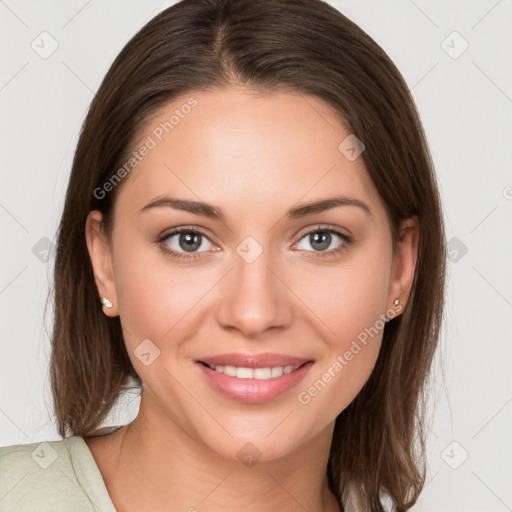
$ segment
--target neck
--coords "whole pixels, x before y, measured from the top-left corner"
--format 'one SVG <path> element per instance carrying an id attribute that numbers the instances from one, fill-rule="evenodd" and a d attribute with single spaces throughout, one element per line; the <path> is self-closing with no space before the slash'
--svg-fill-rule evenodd
<path id="1" fill-rule="evenodd" d="M 170 503 L 173 509 L 191 512 L 205 512 L 211 510 L 262 512 L 279 510 L 296 511 L 323 511 L 336 512 L 340 510 L 336 499 L 328 487 L 327 464 L 332 435 L 332 428 L 323 431 L 305 445 L 279 459 L 267 461 L 258 460 L 257 450 L 248 446 L 245 452 L 240 454 L 240 460 L 229 459 L 221 456 L 178 425 L 166 415 L 161 415 L 158 409 L 147 403 L 151 400 L 145 392 L 142 398 L 138 416 L 128 425 L 111 434 L 111 444 L 105 464 L 100 467 L 108 490 L 116 509 L 122 512 L 134 510 L 168 511 Z"/>

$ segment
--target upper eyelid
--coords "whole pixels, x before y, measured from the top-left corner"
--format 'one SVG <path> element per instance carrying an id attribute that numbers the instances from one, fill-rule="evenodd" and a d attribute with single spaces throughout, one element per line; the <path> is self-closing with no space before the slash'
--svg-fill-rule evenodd
<path id="1" fill-rule="evenodd" d="M 318 224 L 310 228 L 306 228 L 300 231 L 298 235 L 301 239 L 307 235 L 318 231 L 322 231 L 333 232 L 336 234 L 347 237 L 351 237 L 352 235 L 350 231 L 345 228 L 340 227 L 327 224 L 325 225 Z M 348 233 L 344 233 L 345 230 Z"/>
<path id="2" fill-rule="evenodd" d="M 192 226 L 180 226 L 170 229 L 168 232 L 164 231 L 160 236 L 160 240 L 164 240 L 172 236 L 183 232 L 187 233 L 191 232 L 200 234 L 206 238 L 210 239 L 210 235 L 209 235 L 200 228 Z"/>

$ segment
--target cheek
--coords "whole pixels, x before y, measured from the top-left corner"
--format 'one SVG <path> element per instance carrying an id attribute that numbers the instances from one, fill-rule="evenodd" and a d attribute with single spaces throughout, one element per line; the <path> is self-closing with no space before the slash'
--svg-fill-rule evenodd
<path id="1" fill-rule="evenodd" d="M 197 269 L 180 269 L 176 266 L 172 266 L 158 249 L 141 246 L 139 250 L 132 246 L 129 258 L 117 258 L 115 262 L 116 274 L 116 290 L 118 295 L 119 311 L 127 346 L 132 349 L 144 339 L 149 338 L 159 346 L 166 344 L 166 348 L 174 344 L 167 343 L 179 329 L 181 337 L 185 326 L 196 325 L 189 320 L 194 319 L 195 307 L 211 285 L 201 275 Z"/>
<path id="2" fill-rule="evenodd" d="M 327 340 L 332 347 L 340 350 L 361 332 L 374 325 L 387 308 L 387 299 L 392 260 L 391 255 L 391 249 L 384 240 L 379 243 L 374 243 L 352 254 L 336 268 L 317 268 L 309 272 L 305 272 L 300 276 L 303 300 L 325 325 L 323 332 L 328 332 Z"/>
<path id="3" fill-rule="evenodd" d="M 369 378 L 378 357 L 385 323 L 383 317 L 387 308 L 386 304 L 391 264 L 391 246 L 386 252 L 381 244 L 380 251 L 368 251 L 368 257 L 362 252 L 345 265 L 341 264 L 338 271 L 323 273 L 314 272 L 314 277 L 310 277 L 308 287 L 303 289 L 304 300 L 319 319 L 319 325 L 328 350 L 325 357 L 308 383 L 309 388 L 302 389 L 306 394 L 299 402 L 304 404 L 309 400 L 315 400 L 317 405 L 323 404 L 318 410 L 318 414 L 326 414 L 333 419 L 353 400 Z M 316 395 L 323 395 L 316 400 Z"/>

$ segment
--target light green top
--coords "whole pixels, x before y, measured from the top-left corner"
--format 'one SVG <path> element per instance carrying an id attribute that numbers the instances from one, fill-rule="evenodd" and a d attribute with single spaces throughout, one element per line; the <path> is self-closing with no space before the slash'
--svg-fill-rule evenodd
<path id="1" fill-rule="evenodd" d="M 40 442 L 0 447 L 0 512 L 116 512 L 98 467 L 83 437 L 73 436 L 59 441 Z M 121 427 L 117 426 L 100 429 L 93 435 L 104 435 Z"/>

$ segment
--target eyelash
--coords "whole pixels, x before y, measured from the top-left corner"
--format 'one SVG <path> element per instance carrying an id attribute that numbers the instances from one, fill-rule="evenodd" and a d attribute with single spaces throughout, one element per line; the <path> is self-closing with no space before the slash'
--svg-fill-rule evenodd
<path id="1" fill-rule="evenodd" d="M 181 233 L 189 233 L 198 234 L 209 240 L 208 236 L 200 230 L 192 226 L 181 226 L 162 236 L 158 239 L 158 243 L 162 251 L 174 258 L 182 260 L 194 261 L 202 257 L 202 252 L 196 253 L 189 253 L 187 254 L 175 251 L 168 246 L 165 242 L 174 235 Z M 334 234 L 340 237 L 344 241 L 337 248 L 326 251 L 305 251 L 315 253 L 313 257 L 318 257 L 322 258 L 336 255 L 345 250 L 347 246 L 353 243 L 353 238 L 331 226 L 316 226 L 315 228 L 302 234 L 295 245 L 308 236 L 314 233 L 323 232 Z"/>

